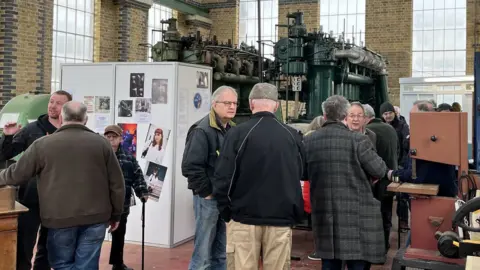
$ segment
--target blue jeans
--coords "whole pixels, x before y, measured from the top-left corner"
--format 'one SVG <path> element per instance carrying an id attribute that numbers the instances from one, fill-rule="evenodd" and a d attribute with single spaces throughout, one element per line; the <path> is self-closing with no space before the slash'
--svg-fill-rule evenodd
<path id="1" fill-rule="evenodd" d="M 370 263 L 369 263 L 365 261 L 355 260 L 351 260 L 349 261 L 345 261 L 348 270 L 363 270 L 370 269 Z M 322 270 L 343 270 L 342 267 L 342 263 L 344 263 L 340 260 L 322 259 Z"/>
<path id="2" fill-rule="evenodd" d="M 106 223 L 58 229 L 48 229 L 48 235 L 47 244 L 49 259 L 51 266 L 54 270 L 62 270 L 91 269 L 99 269 L 99 261 L 102 244 L 103 243 L 107 227 Z"/>
<path id="3" fill-rule="evenodd" d="M 220 218 L 216 200 L 212 199 L 208 200 L 195 195 L 193 199 L 196 226 L 195 230 L 194 245 L 194 249 L 188 270 L 226 270 L 226 223 Z"/>
<path id="4" fill-rule="evenodd" d="M 409 230 L 406 242 L 406 247 L 408 248 L 410 246 L 411 242 L 411 233 Z"/>

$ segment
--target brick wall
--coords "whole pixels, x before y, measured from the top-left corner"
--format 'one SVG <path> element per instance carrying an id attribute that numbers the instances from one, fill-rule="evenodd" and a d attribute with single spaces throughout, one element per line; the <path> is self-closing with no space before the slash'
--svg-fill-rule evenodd
<path id="1" fill-rule="evenodd" d="M 467 57 L 466 64 L 466 75 L 473 75 L 474 65 L 474 53 L 475 51 L 474 44 L 480 44 L 480 39 L 475 40 L 475 23 L 479 24 L 477 27 L 477 36 L 480 36 L 480 1 L 472 0 L 468 0 L 467 3 L 467 49 L 466 53 Z M 475 2 L 476 4 L 477 15 L 475 18 Z"/>
<path id="2" fill-rule="evenodd" d="M 50 92 L 51 86 L 52 51 L 53 4 L 53 0 L 42 0 L 38 1 L 15 1 L 18 14 L 17 33 L 17 55 L 16 62 L 17 68 L 15 76 L 16 77 L 15 94 L 21 94 L 36 90 L 41 91 Z M 11 10 L 15 8 L 15 4 L 14 6 L 6 8 Z M 8 5 L 14 5 L 9 3 Z"/>
<path id="3" fill-rule="evenodd" d="M 314 29 L 319 29 L 320 20 L 319 13 L 319 6 L 318 1 L 313 0 L 279 0 L 279 11 L 278 24 L 287 24 L 287 14 L 299 11 L 303 12 L 304 16 L 304 23 L 306 26 L 308 32 L 313 32 Z M 287 28 L 283 27 L 279 27 L 277 31 L 278 31 L 279 37 L 287 37 Z"/>
<path id="4" fill-rule="evenodd" d="M 366 3 L 366 36 L 365 38 L 367 47 L 387 57 L 389 64 L 387 68 L 389 74 L 388 81 L 390 101 L 396 105 L 399 105 L 399 97 L 400 91 L 399 78 L 411 76 L 412 24 L 412 0 L 368 0 Z"/>
<path id="5" fill-rule="evenodd" d="M 118 42 L 119 16 L 119 6 L 114 4 L 114 2 L 110 0 L 96 0 L 95 5 L 94 34 L 96 38 L 94 44 L 94 62 L 100 62 L 117 61 L 119 57 Z"/>
<path id="6" fill-rule="evenodd" d="M 213 22 L 213 24 L 209 35 L 213 38 L 214 35 L 216 35 L 217 39 L 220 43 L 222 42 L 227 43 L 228 39 L 232 39 L 233 37 L 232 43 L 237 45 L 239 31 L 238 27 L 239 11 L 239 0 L 203 0 L 202 5 L 207 8 L 209 8 L 209 12 L 210 18 Z"/>
<path id="7" fill-rule="evenodd" d="M 0 1 L 0 21 L 3 29 L 10 29 L 10 31 L 4 31 L 0 32 L 0 45 L 2 49 L 2 54 L 0 54 L 0 99 L 1 101 L 0 106 L 3 107 L 14 94 L 16 87 L 17 58 L 18 52 L 17 50 L 18 46 L 17 28 L 18 30 L 18 8 L 17 1 L 13 0 L 6 0 L 4 1 Z"/>

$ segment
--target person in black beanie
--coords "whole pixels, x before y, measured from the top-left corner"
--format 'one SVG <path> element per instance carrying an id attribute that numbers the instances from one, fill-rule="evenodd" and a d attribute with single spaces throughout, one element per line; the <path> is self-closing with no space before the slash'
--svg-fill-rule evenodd
<path id="1" fill-rule="evenodd" d="M 398 165 L 403 166 L 407 160 L 409 152 L 409 128 L 406 122 L 399 120 L 395 112 L 394 106 L 388 102 L 384 102 L 380 107 L 380 112 L 382 116 L 383 121 L 393 126 L 397 134 L 398 140 L 399 149 L 398 154 Z M 408 208 L 409 210 L 408 201 L 408 194 L 397 193 L 397 215 L 399 219 L 400 223 L 400 229 L 408 229 Z"/>

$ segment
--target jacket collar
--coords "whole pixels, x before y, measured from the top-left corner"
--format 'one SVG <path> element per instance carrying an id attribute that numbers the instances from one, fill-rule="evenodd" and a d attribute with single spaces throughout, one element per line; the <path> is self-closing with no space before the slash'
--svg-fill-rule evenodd
<path id="1" fill-rule="evenodd" d="M 72 129 L 82 130 L 87 131 L 94 133 L 94 132 L 84 125 L 80 124 L 70 124 L 62 126 L 60 128 L 55 131 L 55 133 L 61 132 L 65 130 Z"/>
<path id="2" fill-rule="evenodd" d="M 266 117 L 274 117 L 276 116 L 272 113 L 267 111 L 262 111 L 258 112 L 254 114 L 252 114 L 251 118 Z"/>
<path id="3" fill-rule="evenodd" d="M 209 126 L 220 131 L 223 131 L 223 128 L 220 121 L 217 116 L 213 108 L 210 110 L 209 117 Z M 236 125 L 233 121 L 229 121 L 227 124 L 227 128 L 228 126 L 232 127 Z"/>
<path id="4" fill-rule="evenodd" d="M 339 121 L 332 121 L 328 120 L 321 126 L 324 127 L 329 126 L 329 125 L 338 127 L 348 129 L 348 128 L 343 122 Z"/>
<path id="5" fill-rule="evenodd" d="M 385 122 L 381 119 L 379 118 L 375 118 L 371 120 L 368 124 L 375 123 L 383 123 Z"/>

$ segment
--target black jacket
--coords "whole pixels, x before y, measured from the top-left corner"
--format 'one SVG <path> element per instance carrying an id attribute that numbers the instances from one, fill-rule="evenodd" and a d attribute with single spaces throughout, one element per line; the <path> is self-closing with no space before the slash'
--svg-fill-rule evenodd
<path id="1" fill-rule="evenodd" d="M 0 161 L 6 161 L 15 157 L 23 152 L 36 140 L 48 134 L 53 133 L 58 129 L 50 123 L 48 119 L 48 115 L 44 114 L 39 117 L 37 121 L 31 122 L 14 135 L 2 136 L 0 140 L 0 144 L 1 148 L 0 153 Z M 33 177 L 27 184 L 20 186 L 18 194 L 18 198 L 20 202 L 28 206 L 30 205 L 39 203 L 37 187 L 36 181 L 37 177 Z"/>
<path id="2" fill-rule="evenodd" d="M 367 124 L 367 128 L 372 131 L 376 134 L 376 149 L 377 153 L 383 160 L 389 169 L 396 170 L 398 166 L 398 157 L 400 149 L 399 141 L 397 137 L 397 133 L 395 129 L 390 125 L 385 123 L 379 118 L 375 118 Z M 387 177 L 385 177 L 377 182 L 374 187 L 374 195 L 377 199 L 381 199 L 385 196 L 390 195 L 394 195 L 386 192 L 387 187 L 390 182 Z"/>
<path id="3" fill-rule="evenodd" d="M 396 116 L 395 116 L 393 121 L 390 123 L 394 128 L 396 131 L 398 138 L 400 149 L 398 160 L 398 165 L 403 165 L 407 159 L 409 154 L 409 137 L 410 133 L 408 124 L 406 122 L 402 121 Z"/>
<path id="4" fill-rule="evenodd" d="M 214 180 L 214 197 L 218 203 L 218 207 L 223 219 L 227 222 L 231 219 L 241 223 L 253 225 L 292 226 L 301 220 L 303 216 L 303 201 L 300 181 L 303 177 L 305 170 L 305 154 L 301 135 L 294 129 L 278 121 L 273 113 L 265 112 L 260 112 L 252 115 L 251 119 L 231 129 L 227 135 L 216 168 Z"/>
<path id="5" fill-rule="evenodd" d="M 213 110 L 209 114 L 191 126 L 187 134 L 186 144 L 183 155 L 182 164 L 182 175 L 188 179 L 188 189 L 192 190 L 194 195 L 198 195 L 203 198 L 212 194 L 212 188 L 211 179 L 214 174 L 215 165 L 223 143 L 225 134 L 230 127 L 236 125 L 231 121 L 226 128 L 222 127 Z"/>

